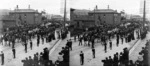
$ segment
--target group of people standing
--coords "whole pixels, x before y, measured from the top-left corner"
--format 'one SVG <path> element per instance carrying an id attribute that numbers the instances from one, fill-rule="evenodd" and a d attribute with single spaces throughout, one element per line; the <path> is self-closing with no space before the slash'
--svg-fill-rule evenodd
<path id="1" fill-rule="evenodd" d="M 72 49 L 71 45 L 72 47 L 72 41 L 71 40 L 67 40 L 67 42 L 64 48 L 63 46 L 62 49 L 58 54 L 60 55 L 58 55 L 58 59 L 55 61 L 55 65 L 58 66 L 69 66 L 70 56 L 70 52 Z"/>
<path id="2" fill-rule="evenodd" d="M 13 58 L 16 59 L 14 58 L 18 57 L 16 52 L 18 51 L 15 46 L 15 45 L 17 42 L 21 43 L 24 47 L 25 53 L 29 52 L 28 51 L 28 44 L 30 48 L 32 50 L 34 46 L 35 43 L 33 43 L 33 39 L 37 39 L 37 43 L 36 43 L 38 47 L 40 44 L 44 44 L 45 41 L 48 42 L 52 41 L 50 40 L 55 40 L 55 35 L 54 37 L 55 33 L 54 35 L 55 31 L 55 27 L 57 26 L 48 26 L 50 27 L 42 26 L 35 26 L 37 27 L 31 26 L 25 26 L 23 27 L 19 27 L 13 30 L 9 30 L 11 31 L 5 33 L 1 38 L 1 43 L 3 46 L 7 46 L 8 45 L 9 47 L 12 46 L 12 50 Z M 3 50 L 1 53 L 2 61 L 2 66 L 4 63 L 4 59 L 5 61 L 4 54 L 5 53 Z M 35 32 L 35 29 L 39 29 L 37 30 Z"/>
<path id="3" fill-rule="evenodd" d="M 128 65 L 129 55 L 129 51 L 126 47 L 125 49 L 124 47 L 123 52 L 118 53 L 117 51 L 116 54 L 114 54 L 113 58 L 112 56 L 106 57 L 103 61 L 102 59 L 103 65 L 104 66 L 117 66 L 121 65 L 122 66 L 122 65 L 127 66 Z M 131 64 L 131 66 L 132 66 L 132 65 Z"/>
<path id="4" fill-rule="evenodd" d="M 150 44 L 150 40 L 147 40 L 146 45 L 145 43 L 145 47 L 142 47 L 142 49 L 139 53 L 138 59 L 135 61 L 135 64 L 138 66 L 149 66 L 149 61 L 148 63 L 149 59 L 149 50 L 148 52 Z"/>
<path id="5" fill-rule="evenodd" d="M 133 24 L 132 26 L 128 27 L 127 28 L 123 26 L 124 27 L 118 27 L 118 30 L 109 32 L 107 32 L 111 30 L 106 28 L 108 27 L 102 28 L 95 28 L 95 29 L 90 31 L 86 31 L 82 33 L 78 34 L 74 36 L 74 41 L 78 40 L 79 42 L 79 46 L 87 46 L 91 47 L 91 49 L 93 57 L 93 58 L 97 57 L 95 55 L 95 42 L 98 41 L 96 42 L 100 41 L 100 45 L 101 43 L 103 47 L 104 45 L 104 52 L 107 53 L 108 48 L 108 44 L 111 51 L 113 47 L 113 43 L 114 44 L 111 39 L 115 38 L 116 39 L 116 43 L 115 43 L 118 48 L 119 44 L 124 44 L 125 41 L 127 43 L 133 41 L 131 40 L 135 40 L 135 35 L 134 35 L 136 30 L 140 28 L 139 27 Z M 117 52 L 114 56 L 115 58 L 115 62 L 118 62 L 114 64 L 116 64 L 116 65 L 120 63 L 120 62 L 124 64 L 128 61 L 125 60 L 128 60 L 128 56 L 129 58 L 128 53 L 129 53 L 127 48 L 125 48 L 123 53 L 122 51 L 120 54 L 121 55 L 126 59 L 121 60 L 123 59 L 120 60 L 122 61 L 116 61 L 117 56 L 119 56 L 119 55 Z M 80 62 L 82 66 L 84 63 L 84 53 L 82 50 L 79 55 L 80 57 Z M 140 34 L 141 33 L 138 33 L 138 37 Z M 111 56 L 110 58 L 112 58 Z"/>
<path id="6" fill-rule="evenodd" d="M 22 59 L 23 65 L 24 66 L 51 66 L 53 64 L 51 59 L 50 61 L 49 58 L 49 52 L 48 48 L 44 48 L 44 50 L 43 48 L 44 52 L 41 52 L 39 55 L 38 51 L 35 55 L 34 53 L 33 59 L 31 56 L 27 57 L 23 60 Z"/>

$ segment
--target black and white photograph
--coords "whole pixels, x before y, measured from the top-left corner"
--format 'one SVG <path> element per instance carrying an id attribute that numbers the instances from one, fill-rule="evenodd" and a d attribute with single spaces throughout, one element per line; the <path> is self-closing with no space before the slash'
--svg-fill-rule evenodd
<path id="1" fill-rule="evenodd" d="M 0 66 L 150 66 L 150 0 L 0 0 Z"/>

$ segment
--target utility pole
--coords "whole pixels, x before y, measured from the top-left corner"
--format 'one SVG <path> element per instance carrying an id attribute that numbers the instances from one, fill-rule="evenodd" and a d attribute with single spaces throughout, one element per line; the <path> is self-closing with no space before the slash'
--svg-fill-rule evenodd
<path id="1" fill-rule="evenodd" d="M 98 26 L 98 24 L 96 20 L 96 14 L 95 10 L 97 10 L 97 4 L 96 7 L 94 9 L 94 16 L 95 26 Z"/>
<path id="2" fill-rule="evenodd" d="M 66 0 L 65 0 L 64 5 L 64 17 L 63 28 L 65 28 L 66 18 Z"/>
<path id="3" fill-rule="evenodd" d="M 145 21 L 146 17 L 146 0 L 144 0 L 144 4 L 143 15 L 143 27 L 144 25 L 144 24 L 146 20 Z"/>
<path id="4" fill-rule="evenodd" d="M 94 10 L 94 17 L 95 25 L 96 27 L 96 23 L 95 14 L 95 7 Z"/>

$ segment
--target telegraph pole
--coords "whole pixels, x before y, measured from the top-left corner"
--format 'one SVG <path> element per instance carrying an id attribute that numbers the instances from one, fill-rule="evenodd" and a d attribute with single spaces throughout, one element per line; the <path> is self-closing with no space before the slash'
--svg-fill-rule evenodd
<path id="1" fill-rule="evenodd" d="M 144 4 L 143 15 L 143 27 L 144 25 L 144 24 L 146 20 L 145 21 L 146 17 L 146 0 L 144 0 Z"/>
<path id="2" fill-rule="evenodd" d="M 96 12 L 95 12 L 98 8 L 96 4 L 96 7 L 94 7 L 94 16 L 95 26 L 98 26 L 98 24 L 96 20 Z"/>
<path id="3" fill-rule="evenodd" d="M 66 0 L 65 0 L 64 5 L 64 17 L 63 28 L 65 28 L 66 18 Z"/>

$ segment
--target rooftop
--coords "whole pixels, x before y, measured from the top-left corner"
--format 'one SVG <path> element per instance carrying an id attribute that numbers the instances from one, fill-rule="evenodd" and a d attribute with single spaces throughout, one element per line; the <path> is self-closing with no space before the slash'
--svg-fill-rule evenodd
<path id="1" fill-rule="evenodd" d="M 97 9 L 95 10 L 94 10 L 88 13 L 117 13 L 117 10 L 109 9 Z"/>
<path id="2" fill-rule="evenodd" d="M 39 12 L 37 10 L 31 9 L 15 9 L 15 10 L 11 12 Z"/>
<path id="3" fill-rule="evenodd" d="M 74 12 L 74 14 L 79 15 L 89 15 L 87 14 L 91 11 L 90 10 L 86 10 L 84 9 L 82 10 L 76 9 L 72 12 Z"/>

